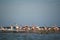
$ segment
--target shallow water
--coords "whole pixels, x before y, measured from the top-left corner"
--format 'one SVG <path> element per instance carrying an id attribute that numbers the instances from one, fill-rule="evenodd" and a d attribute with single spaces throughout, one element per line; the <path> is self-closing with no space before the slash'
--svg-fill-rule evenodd
<path id="1" fill-rule="evenodd" d="M 0 40 L 60 40 L 60 34 L 41 34 L 29 33 L 0 33 Z"/>

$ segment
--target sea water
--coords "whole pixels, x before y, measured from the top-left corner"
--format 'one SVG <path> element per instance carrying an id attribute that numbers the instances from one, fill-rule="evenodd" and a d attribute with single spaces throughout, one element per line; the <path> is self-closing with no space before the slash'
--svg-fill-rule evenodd
<path id="1" fill-rule="evenodd" d="M 60 34 L 42 34 L 30 33 L 0 33 L 0 40 L 60 40 Z"/>

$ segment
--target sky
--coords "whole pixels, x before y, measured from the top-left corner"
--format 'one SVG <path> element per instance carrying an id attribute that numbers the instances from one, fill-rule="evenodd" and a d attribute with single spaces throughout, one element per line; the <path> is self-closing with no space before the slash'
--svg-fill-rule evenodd
<path id="1" fill-rule="evenodd" d="M 8 26 L 12 24 L 13 25 L 17 24 L 20 25 L 32 25 L 35 24 L 33 25 L 45 26 L 46 25 L 47 26 L 51 26 L 55 24 L 59 26 L 60 26 L 60 0 L 0 0 L 0 26 Z"/>

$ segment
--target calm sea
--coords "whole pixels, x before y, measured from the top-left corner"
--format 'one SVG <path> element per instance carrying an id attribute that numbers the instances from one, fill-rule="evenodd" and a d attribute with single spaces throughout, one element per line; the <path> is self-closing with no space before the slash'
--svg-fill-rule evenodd
<path id="1" fill-rule="evenodd" d="M 0 33 L 0 40 L 60 40 L 60 34 L 41 34 L 29 33 Z"/>

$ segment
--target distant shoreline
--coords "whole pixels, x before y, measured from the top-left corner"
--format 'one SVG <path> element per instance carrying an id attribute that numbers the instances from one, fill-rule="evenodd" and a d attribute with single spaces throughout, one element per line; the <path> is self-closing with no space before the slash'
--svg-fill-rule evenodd
<path id="1" fill-rule="evenodd" d="M 44 31 L 46 30 L 40 31 L 35 31 L 37 32 L 31 31 L 26 32 L 28 31 L 8 31 L 0 30 L 0 33 L 32 33 L 43 34 L 47 34 L 56 33 L 60 34 L 60 31 L 55 31 L 57 32 L 53 31 Z"/>
<path id="2" fill-rule="evenodd" d="M 11 26 L 9 27 L 0 27 L 0 33 L 34 33 L 45 34 L 56 33 L 60 33 L 60 27 L 54 26 L 56 27 L 43 27 L 31 26 L 33 27 L 26 26 L 22 27 L 16 26 L 17 27 Z"/>

